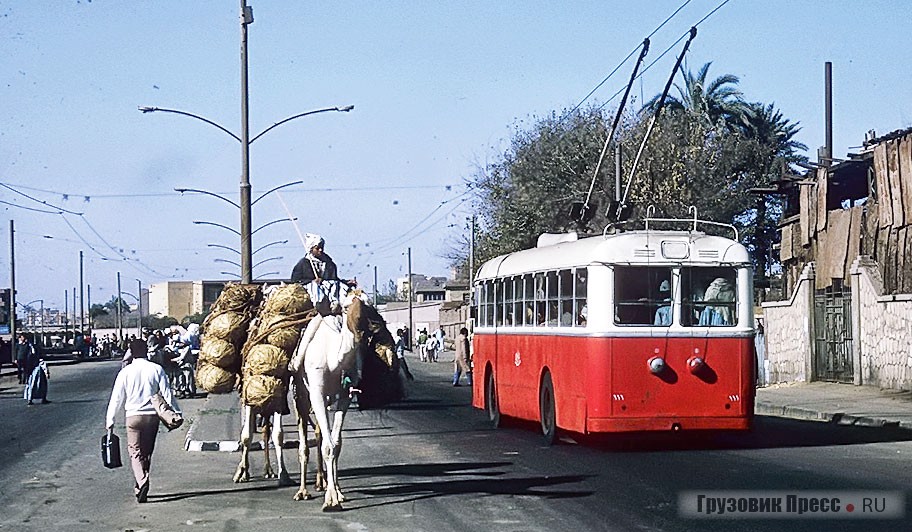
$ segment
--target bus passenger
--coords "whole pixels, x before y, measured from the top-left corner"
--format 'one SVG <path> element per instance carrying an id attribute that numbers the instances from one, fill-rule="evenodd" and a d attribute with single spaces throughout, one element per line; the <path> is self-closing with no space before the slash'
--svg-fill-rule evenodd
<path id="1" fill-rule="evenodd" d="M 716 326 L 727 326 L 733 324 L 733 311 L 732 306 L 723 303 L 734 302 L 735 298 L 735 289 L 733 284 L 725 278 L 720 277 L 713 280 L 707 288 L 704 297 L 704 301 L 709 302 L 719 302 L 723 305 L 708 305 L 701 313 L 699 323 L 701 325 Z"/>
<path id="2" fill-rule="evenodd" d="M 659 297 L 662 303 L 657 309 L 655 314 L 654 325 L 665 326 L 671 325 L 672 319 L 672 310 L 670 304 L 670 284 L 668 280 L 663 280 L 659 287 Z"/>

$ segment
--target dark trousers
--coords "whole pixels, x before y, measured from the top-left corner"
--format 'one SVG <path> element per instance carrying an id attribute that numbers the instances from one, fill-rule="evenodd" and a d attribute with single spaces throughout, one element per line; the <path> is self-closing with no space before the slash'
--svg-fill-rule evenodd
<path id="1" fill-rule="evenodd" d="M 157 415 L 139 415 L 126 417 L 127 441 L 127 447 L 130 457 L 132 470 L 136 481 L 134 488 L 134 495 L 138 494 L 141 488 L 148 484 L 151 461 L 160 420 Z"/>
<path id="2" fill-rule="evenodd" d="M 26 360 L 16 361 L 16 368 L 18 380 L 19 384 L 24 384 L 28 378 L 28 374 L 26 371 Z"/>

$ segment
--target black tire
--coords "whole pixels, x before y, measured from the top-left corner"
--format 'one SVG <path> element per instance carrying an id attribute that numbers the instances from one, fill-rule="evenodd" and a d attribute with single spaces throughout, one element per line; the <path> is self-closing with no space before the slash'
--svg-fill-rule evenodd
<path id="1" fill-rule="evenodd" d="M 485 388 L 485 405 L 489 420 L 495 429 L 500 426 L 500 414 L 493 372 L 489 371 L 487 374 Z"/>
<path id="2" fill-rule="evenodd" d="M 541 384 L 539 401 L 540 407 L 540 419 L 542 431 L 546 445 L 551 445 L 555 444 L 557 431 L 553 384 L 550 373 L 546 373 L 543 378 Z"/>

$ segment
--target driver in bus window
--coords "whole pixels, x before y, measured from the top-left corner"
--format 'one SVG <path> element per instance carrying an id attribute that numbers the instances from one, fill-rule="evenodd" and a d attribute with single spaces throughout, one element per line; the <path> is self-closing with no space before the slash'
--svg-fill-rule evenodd
<path id="1" fill-rule="evenodd" d="M 671 325 L 672 319 L 672 314 L 670 294 L 670 284 L 668 280 L 663 280 L 659 287 L 659 296 L 661 304 L 656 311 L 654 321 L 654 325 L 665 326 Z"/>

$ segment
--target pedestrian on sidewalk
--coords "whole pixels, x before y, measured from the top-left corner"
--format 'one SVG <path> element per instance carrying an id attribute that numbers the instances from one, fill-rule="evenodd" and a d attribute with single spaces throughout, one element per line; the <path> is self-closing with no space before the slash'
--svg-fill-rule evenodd
<path id="1" fill-rule="evenodd" d="M 468 385 L 472 386 L 473 382 L 472 377 L 472 372 L 470 362 L 470 347 L 468 337 L 468 329 L 463 326 L 460 330 L 455 342 L 454 374 L 453 381 L 453 386 L 460 386 L 460 379 L 462 372 L 465 372 L 466 380 Z"/>
<path id="2" fill-rule="evenodd" d="M 128 452 L 135 481 L 134 492 L 137 502 L 142 503 L 146 502 L 150 486 L 150 475 L 151 461 L 160 421 L 152 400 L 156 394 L 161 393 L 163 399 L 177 412 L 181 412 L 173 396 L 171 388 L 164 370 L 161 366 L 148 360 L 145 348 L 132 353 L 133 361 L 121 369 L 116 378 L 107 410 L 105 427 L 109 434 L 113 432 L 115 417 L 122 406 L 124 407 Z"/>
<path id="3" fill-rule="evenodd" d="M 24 334 L 18 334 L 18 341 L 15 347 L 15 363 L 17 371 L 18 383 L 21 384 L 25 384 L 29 374 L 28 362 L 34 350 L 34 348 Z"/>
<path id="4" fill-rule="evenodd" d="M 50 403 L 47 397 L 50 374 L 48 367 L 46 363 L 37 350 L 33 348 L 27 363 L 27 367 L 30 372 L 24 390 L 23 397 L 27 402 L 28 407 L 33 405 L 35 400 L 40 400 L 42 404 Z"/>
<path id="5" fill-rule="evenodd" d="M 428 362 L 428 353 L 426 344 L 428 338 L 427 329 L 421 329 L 418 336 L 417 340 L 417 344 L 419 349 L 419 357 L 420 361 L 424 362 Z"/>
<path id="6" fill-rule="evenodd" d="M 412 381 L 414 378 L 410 371 L 404 355 L 405 349 L 405 338 L 403 329 L 399 328 L 396 332 L 395 339 L 395 346 L 400 368 L 407 380 Z"/>
<path id="7" fill-rule="evenodd" d="M 438 345 L 437 340 L 435 336 L 429 336 L 425 343 L 425 350 L 427 354 L 427 362 L 437 362 L 438 356 Z"/>

